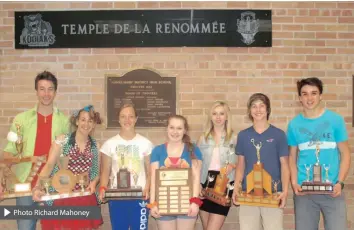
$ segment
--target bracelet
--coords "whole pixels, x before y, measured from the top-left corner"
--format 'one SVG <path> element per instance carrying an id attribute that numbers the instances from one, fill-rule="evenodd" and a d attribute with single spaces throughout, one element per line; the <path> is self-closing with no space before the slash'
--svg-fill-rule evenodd
<path id="1" fill-rule="evenodd" d="M 107 189 L 107 187 L 105 186 L 100 186 L 99 188 L 99 192 L 103 191 L 101 190 L 106 191 Z"/>
<path id="2" fill-rule="evenodd" d="M 194 203 L 198 205 L 199 207 L 202 206 L 203 202 L 200 198 L 196 197 L 191 197 L 193 198 L 190 198 L 189 202 L 190 200 L 190 204 Z"/>
<path id="3" fill-rule="evenodd" d="M 149 209 L 153 209 L 152 208 L 157 206 L 159 204 L 155 201 L 152 203 L 150 203 L 145 206 Z"/>

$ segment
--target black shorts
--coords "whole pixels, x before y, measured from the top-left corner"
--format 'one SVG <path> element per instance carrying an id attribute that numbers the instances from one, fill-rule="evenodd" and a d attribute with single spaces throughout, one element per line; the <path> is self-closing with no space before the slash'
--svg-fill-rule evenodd
<path id="1" fill-rule="evenodd" d="M 212 201 L 205 199 L 203 199 L 203 203 L 201 207 L 200 206 L 200 210 L 210 213 L 218 214 L 220 215 L 227 216 L 230 209 L 230 207 L 226 207 L 218 204 Z M 221 172 L 217 171 L 209 171 L 208 174 L 208 176 L 214 176 L 216 179 L 216 176 Z M 211 188 L 213 188 L 215 184 L 216 180 L 215 178 L 214 181 L 209 183 L 208 187 Z M 228 195 L 229 195 L 230 199 L 232 196 L 233 190 L 230 190 Z M 207 183 L 207 181 L 205 181 L 203 185 L 202 183 L 202 187 L 205 188 Z M 235 182 L 233 181 L 230 183 L 232 184 Z"/>

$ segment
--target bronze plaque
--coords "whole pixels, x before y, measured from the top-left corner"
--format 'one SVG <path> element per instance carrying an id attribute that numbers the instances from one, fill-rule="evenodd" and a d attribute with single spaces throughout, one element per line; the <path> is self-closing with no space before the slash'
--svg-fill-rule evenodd
<path id="1" fill-rule="evenodd" d="M 107 128 L 116 128 L 120 127 L 118 121 L 118 109 L 125 103 L 130 103 L 134 104 L 138 114 L 138 119 L 135 127 L 166 127 L 168 117 L 176 113 L 176 78 L 172 77 L 162 77 L 156 72 L 146 69 L 138 69 L 129 72 L 122 76 L 106 76 L 106 100 L 107 122 Z"/>
<path id="2" fill-rule="evenodd" d="M 157 169 L 156 174 L 156 183 L 155 198 L 158 204 L 159 211 L 161 215 L 184 215 L 188 213 L 190 201 L 188 200 L 192 197 L 193 187 L 192 172 L 190 168 L 173 169 L 169 168 L 162 169 Z"/>

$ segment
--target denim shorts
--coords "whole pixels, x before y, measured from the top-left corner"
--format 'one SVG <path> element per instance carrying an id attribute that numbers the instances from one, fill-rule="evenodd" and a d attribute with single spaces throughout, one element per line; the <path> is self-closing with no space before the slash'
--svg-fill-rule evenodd
<path id="1" fill-rule="evenodd" d="M 157 220 L 164 221 L 169 221 L 179 219 L 196 219 L 197 217 L 196 215 L 195 217 L 184 215 L 175 215 L 173 216 L 163 216 L 159 218 L 155 219 Z"/>

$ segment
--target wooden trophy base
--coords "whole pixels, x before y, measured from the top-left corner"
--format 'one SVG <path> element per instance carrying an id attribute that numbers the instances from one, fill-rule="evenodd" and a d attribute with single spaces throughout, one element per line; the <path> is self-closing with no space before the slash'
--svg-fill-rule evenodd
<path id="1" fill-rule="evenodd" d="M 303 182 L 301 186 L 302 190 L 301 194 L 332 194 L 334 185 L 332 183 L 314 182 Z"/>
<path id="2" fill-rule="evenodd" d="M 107 189 L 105 192 L 105 199 L 108 200 L 126 200 L 143 199 L 143 196 L 142 187 L 132 187 L 130 188 L 123 188 L 111 189 Z"/>
<path id="3" fill-rule="evenodd" d="M 218 204 L 226 207 L 230 207 L 232 203 L 230 198 L 225 196 L 227 195 L 221 195 L 213 191 L 212 189 L 208 188 L 202 190 L 202 195 L 203 193 L 204 198 Z"/>
<path id="4" fill-rule="evenodd" d="M 252 194 L 248 194 L 244 192 L 239 197 L 238 195 L 236 199 L 238 203 L 238 204 L 243 205 L 253 206 L 266 207 L 278 208 L 280 203 L 280 201 L 278 200 L 276 200 L 278 194 L 274 194 L 270 195 L 266 194 L 262 197 L 260 196 L 256 196 L 251 193 Z"/>
<path id="5" fill-rule="evenodd" d="M 6 191 L 2 194 L 2 198 L 5 199 L 10 199 L 20 197 L 32 196 L 31 185 L 30 183 L 17 183 L 13 185 L 14 187 L 14 189 L 10 191 Z"/>
<path id="6" fill-rule="evenodd" d="M 89 191 L 83 191 L 85 192 L 79 191 L 75 191 L 73 192 L 61 193 L 57 193 L 53 194 L 53 193 L 49 195 L 44 195 L 41 197 L 41 201 L 45 201 L 52 200 L 61 199 L 65 198 L 78 197 L 91 195 L 91 192 Z"/>
<path id="7" fill-rule="evenodd" d="M 5 199 L 11 199 L 15 198 L 22 197 L 32 196 L 32 192 L 15 192 L 17 193 L 13 192 L 5 192 L 2 194 L 2 198 Z"/>

